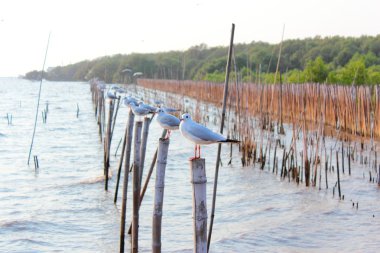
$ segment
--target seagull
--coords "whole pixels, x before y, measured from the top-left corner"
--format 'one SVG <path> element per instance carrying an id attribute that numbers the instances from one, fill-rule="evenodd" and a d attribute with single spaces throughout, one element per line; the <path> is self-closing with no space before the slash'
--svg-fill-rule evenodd
<path id="1" fill-rule="evenodd" d="M 130 106 L 131 102 L 132 103 L 137 106 L 138 104 L 137 105 L 137 100 L 130 96 L 126 97 L 124 97 L 122 101 L 125 106 Z"/>
<path id="2" fill-rule="evenodd" d="M 107 98 L 112 99 L 117 99 L 116 92 L 117 91 L 113 89 L 109 89 L 107 92 Z"/>
<path id="3" fill-rule="evenodd" d="M 181 120 L 179 128 L 182 135 L 186 138 L 192 142 L 196 144 L 194 149 L 195 153 L 194 157 L 189 159 L 192 160 L 200 158 L 200 144 L 206 144 L 204 145 L 215 143 L 238 143 L 238 140 L 229 139 L 218 133 L 214 132 L 208 128 L 198 123 L 193 121 L 190 114 L 186 113 L 181 116 Z M 198 157 L 196 152 L 198 148 Z"/>
<path id="4" fill-rule="evenodd" d="M 181 110 L 179 109 L 172 108 L 168 107 L 162 106 L 160 107 L 162 108 L 164 112 L 169 113 L 178 112 Z"/>
<path id="5" fill-rule="evenodd" d="M 140 108 L 141 107 L 147 109 L 153 112 L 156 112 L 157 108 L 149 105 L 148 104 L 144 104 L 141 100 L 138 104 Z"/>
<path id="6" fill-rule="evenodd" d="M 165 139 L 168 139 L 170 136 L 171 130 L 177 130 L 179 129 L 180 121 L 178 118 L 172 115 L 165 112 L 162 108 L 158 108 L 156 112 L 157 112 L 157 119 L 156 119 L 160 126 L 168 131 L 166 136 Z"/>
<path id="7" fill-rule="evenodd" d="M 155 112 L 148 109 L 138 106 L 135 105 L 134 102 L 130 102 L 129 105 L 132 110 L 133 113 L 138 116 L 145 116 L 149 114 L 153 113 Z"/>

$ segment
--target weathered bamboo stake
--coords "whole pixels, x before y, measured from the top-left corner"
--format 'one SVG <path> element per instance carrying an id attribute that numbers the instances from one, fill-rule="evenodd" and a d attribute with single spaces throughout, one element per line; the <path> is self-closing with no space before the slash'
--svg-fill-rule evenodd
<path id="1" fill-rule="evenodd" d="M 113 101 L 114 100 L 110 99 L 109 104 L 109 110 L 107 128 L 107 132 L 106 134 L 104 144 L 105 142 L 105 147 L 106 149 L 104 150 L 105 154 L 105 158 L 106 158 L 104 166 L 105 172 L 105 189 L 107 192 L 108 188 L 109 168 L 110 164 L 109 159 L 110 159 L 110 155 L 111 137 L 111 127 L 113 115 L 113 110 L 114 106 Z"/>
<path id="2" fill-rule="evenodd" d="M 102 125 L 103 111 L 104 95 L 103 91 L 101 90 L 98 95 L 99 96 L 98 103 L 99 103 L 98 108 L 98 118 L 97 120 L 99 128 L 99 132 L 100 140 L 102 140 L 102 133 L 103 133 L 102 129 L 103 129 Z"/>
<path id="3" fill-rule="evenodd" d="M 223 102 L 222 114 L 220 132 L 222 135 L 224 126 L 224 121 L 226 109 L 226 103 L 228 95 L 228 87 L 229 77 L 231 65 L 231 61 L 233 45 L 234 36 L 235 24 L 232 24 L 230 41 L 228 57 L 226 69 L 225 83 L 224 87 Z M 217 186 L 218 180 L 218 176 L 220 160 L 221 148 L 221 144 L 219 143 L 218 147 L 216 164 L 215 173 L 212 204 L 211 213 L 210 227 L 209 228 L 208 239 L 207 241 L 205 240 L 207 244 L 207 252 L 209 251 L 212 233 L 213 224 L 215 212 L 216 196 Z M 205 229 L 207 226 L 207 224 L 205 224 Z M 207 216 L 206 219 L 207 221 Z"/>
<path id="4" fill-rule="evenodd" d="M 351 175 L 351 148 L 349 145 L 348 154 L 349 154 L 348 157 L 348 163 L 349 171 L 349 175 Z"/>
<path id="5" fill-rule="evenodd" d="M 138 253 L 138 234 L 139 220 L 140 186 L 140 156 L 141 138 L 142 122 L 140 121 L 135 122 L 134 139 L 134 154 L 133 177 L 133 209 L 132 216 L 133 214 L 132 221 L 132 253 Z"/>
<path id="6" fill-rule="evenodd" d="M 140 171 L 140 185 L 141 187 L 145 160 L 146 150 L 147 143 L 149 131 L 149 128 L 151 120 L 147 117 L 145 117 L 143 123 L 143 127 L 141 140 L 140 155 L 140 167 L 139 165 Z"/>
<path id="7" fill-rule="evenodd" d="M 325 162 L 325 177 L 326 189 L 328 189 L 328 178 L 327 174 L 328 166 L 328 157 Z"/>
<path id="8" fill-rule="evenodd" d="M 277 159 L 276 154 L 278 142 L 276 138 L 276 140 L 275 143 L 276 141 L 275 147 L 273 161 L 273 168 L 272 173 L 274 173 L 276 164 L 276 157 Z"/>
<path id="9" fill-rule="evenodd" d="M 122 148 L 121 155 L 118 166 L 118 170 L 116 186 L 114 198 L 114 202 L 116 205 L 117 200 L 119 184 L 121 172 L 121 170 L 124 158 L 124 155 L 126 155 L 125 168 L 125 173 L 127 170 L 129 174 L 130 160 L 131 151 L 132 135 L 134 119 L 134 115 L 132 111 L 133 110 L 129 110 L 128 119 L 125 131 L 123 144 Z"/>
<path id="10" fill-rule="evenodd" d="M 147 177 L 146 179 L 143 187 L 140 194 L 140 205 L 138 206 L 141 206 L 141 204 L 145 195 L 145 193 L 147 189 L 149 183 L 153 170 L 156 163 L 158 151 L 158 148 L 157 148 L 153 156 L 153 157 L 150 168 L 148 172 Z M 161 138 L 163 138 L 166 136 L 167 132 L 167 131 L 165 128 L 162 133 Z M 131 234 L 132 227 L 132 223 L 131 222 L 128 232 L 128 234 Z"/>
<path id="11" fill-rule="evenodd" d="M 344 174 L 345 173 L 344 170 L 344 144 L 342 140 L 342 148 L 341 152 L 342 160 L 342 173 Z"/>
<path id="12" fill-rule="evenodd" d="M 378 173 L 378 186 L 380 186 L 380 166 L 379 164 Z"/>
<path id="13" fill-rule="evenodd" d="M 126 130 L 127 134 L 125 138 L 127 140 L 126 144 L 124 168 L 123 190 L 122 203 L 121 219 L 120 238 L 120 252 L 124 252 L 125 232 L 126 209 L 127 199 L 128 180 L 129 176 L 130 159 L 131 153 L 132 136 L 134 124 L 133 125 L 134 119 L 134 115 L 130 109 L 128 120 L 127 128 Z M 114 201 L 116 204 L 117 196 L 117 190 L 116 189 Z M 117 188 L 115 188 L 118 189 L 118 185 L 117 183 Z"/>
<path id="14" fill-rule="evenodd" d="M 338 187 L 339 199 L 341 199 L 341 192 L 340 183 L 339 168 L 338 153 L 338 151 L 336 151 L 336 155 L 337 169 L 337 175 Z"/>
<path id="15" fill-rule="evenodd" d="M 194 252 L 199 253 L 207 253 L 207 215 L 206 192 L 206 184 L 207 180 L 206 176 L 205 159 L 200 158 L 190 161 L 191 176 L 191 180 L 193 191 L 193 210 L 194 246 Z"/>
<path id="16" fill-rule="evenodd" d="M 165 171 L 167 162 L 167 158 L 169 145 L 169 139 L 160 138 L 159 142 L 158 153 L 158 157 L 156 167 L 156 176 L 155 189 L 154 206 L 152 228 L 152 252 L 157 253 L 161 252 L 161 229 L 163 204 L 165 179 Z"/>
<path id="17" fill-rule="evenodd" d="M 111 139 L 112 139 L 115 126 L 118 112 L 120 104 L 120 96 L 118 96 L 117 101 L 116 112 L 115 110 L 113 121 L 111 133 Z"/>

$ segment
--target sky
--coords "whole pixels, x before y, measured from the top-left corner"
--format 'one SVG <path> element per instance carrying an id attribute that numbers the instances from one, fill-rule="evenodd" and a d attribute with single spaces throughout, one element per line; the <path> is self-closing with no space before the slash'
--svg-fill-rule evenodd
<path id="1" fill-rule="evenodd" d="M 235 43 L 249 43 L 253 41 L 263 41 L 278 44 L 281 40 L 282 30 L 285 23 L 284 39 L 290 39 L 312 37 L 319 35 L 324 37 L 338 35 L 343 36 L 380 35 L 379 15 L 380 1 L 376 0 L 258 0 L 145 0 L 108 0 L 104 1 L 92 0 L 0 0 L 0 77 L 24 75 L 28 71 L 42 69 L 49 33 L 51 34 L 45 69 L 97 58 L 105 55 L 156 52 L 175 50 L 185 50 L 193 46 L 204 43 L 210 46 L 228 46 L 230 37 L 231 23 L 235 24 Z"/>

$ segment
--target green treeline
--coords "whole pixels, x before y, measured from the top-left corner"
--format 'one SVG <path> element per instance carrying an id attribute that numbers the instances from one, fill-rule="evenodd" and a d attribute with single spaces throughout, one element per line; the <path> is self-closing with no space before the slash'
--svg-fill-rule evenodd
<path id="1" fill-rule="evenodd" d="M 336 36 L 323 38 L 318 36 L 313 38 L 289 40 L 283 42 L 281 58 L 276 82 L 290 83 L 321 82 L 347 84 L 380 84 L 380 35 L 376 36 L 364 36 L 357 38 Z M 130 80 L 129 73 L 138 72 L 143 72 L 146 78 L 189 80 L 207 80 L 223 83 L 228 47 L 209 47 L 204 44 L 190 47 L 187 51 L 175 51 L 145 54 L 135 53 L 124 55 L 119 54 L 111 56 L 105 56 L 92 60 L 88 60 L 65 66 L 61 66 L 49 69 L 44 75 L 44 79 L 60 81 L 85 81 L 97 77 L 109 83 L 118 83 Z M 236 44 L 234 48 L 233 71 L 244 81 L 274 83 L 275 74 L 279 49 L 279 44 L 271 44 L 263 42 L 253 42 L 248 44 Z M 40 79 L 40 71 L 33 71 L 26 74 L 26 79 Z M 132 72 L 122 71 L 129 68 Z"/>

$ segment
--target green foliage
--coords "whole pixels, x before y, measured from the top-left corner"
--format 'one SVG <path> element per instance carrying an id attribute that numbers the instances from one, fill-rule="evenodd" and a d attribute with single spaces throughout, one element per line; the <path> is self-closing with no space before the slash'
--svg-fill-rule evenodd
<path id="1" fill-rule="evenodd" d="M 380 66 L 380 35 L 376 36 L 364 36 L 357 38 L 336 36 L 323 38 L 319 36 L 311 38 L 284 41 L 279 69 L 282 83 L 323 82 L 349 84 L 370 84 L 379 83 L 380 68 L 375 66 Z M 185 51 L 177 51 L 143 54 L 134 53 L 127 55 L 104 56 L 93 60 L 88 60 L 65 66 L 59 66 L 50 70 L 44 75 L 47 80 L 83 81 L 95 77 L 102 79 L 109 83 L 113 83 L 131 81 L 131 77 L 122 71 L 127 68 L 135 72 L 143 72 L 146 78 L 186 80 L 206 80 L 218 82 L 224 81 L 228 47 L 215 47 L 209 48 L 205 43 L 192 47 Z M 235 44 L 234 49 L 234 55 L 231 72 L 234 72 L 236 67 L 240 79 L 247 82 L 258 82 L 271 84 L 280 82 L 280 74 L 276 74 L 278 79 L 274 82 L 279 45 L 253 41 L 248 44 Z M 26 78 L 39 80 L 39 71 L 33 71 L 26 74 Z"/>
<path id="2" fill-rule="evenodd" d="M 326 79 L 328 74 L 328 69 L 321 56 L 318 56 L 314 61 L 310 60 L 307 64 L 304 71 L 305 79 L 305 80 L 310 82 L 321 83 L 325 82 Z"/>

